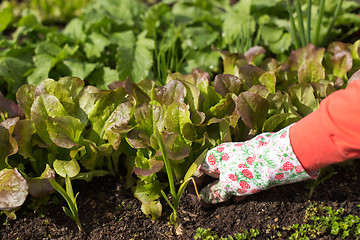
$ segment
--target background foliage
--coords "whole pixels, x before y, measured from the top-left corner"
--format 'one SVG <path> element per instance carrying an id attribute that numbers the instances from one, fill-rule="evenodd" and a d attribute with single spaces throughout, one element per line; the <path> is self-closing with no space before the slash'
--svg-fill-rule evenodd
<path id="1" fill-rule="evenodd" d="M 37 84 L 48 77 L 56 79 L 63 76 L 77 76 L 87 83 L 105 89 L 112 81 L 125 81 L 128 76 L 131 81 L 136 83 L 146 78 L 152 79 L 159 84 L 165 84 L 168 71 L 187 74 L 195 68 L 199 68 L 209 73 L 211 77 L 221 72 L 221 62 L 218 54 L 214 52 L 211 46 L 234 53 L 239 52 L 243 53 L 255 45 L 260 45 L 266 48 L 266 56 L 275 56 L 282 63 L 294 48 L 290 34 L 291 28 L 285 1 L 244 0 L 234 4 L 227 0 L 200 0 L 162 1 L 156 4 L 150 5 L 140 1 L 125 0 L 121 1 L 109 0 L 102 1 L 96 0 L 90 2 L 83 0 L 73 1 L 69 4 L 59 0 L 33 0 L 20 6 L 14 1 L 4 1 L 0 8 L 1 25 L 0 46 L 0 91 L 9 98 L 14 100 L 17 89 L 24 83 Z M 319 35 L 321 46 L 325 47 L 333 40 L 342 41 L 346 40 L 355 41 L 352 37 L 360 25 L 356 11 L 360 9 L 360 5 L 354 1 L 345 1 L 329 37 L 325 38 L 327 27 L 330 23 L 337 0 L 328 0 L 324 9 L 323 21 Z M 319 1 L 313 1 L 311 18 L 315 21 L 318 14 Z M 303 1 L 303 8 L 307 7 L 307 1 Z M 85 6 L 80 13 L 79 6 Z"/>

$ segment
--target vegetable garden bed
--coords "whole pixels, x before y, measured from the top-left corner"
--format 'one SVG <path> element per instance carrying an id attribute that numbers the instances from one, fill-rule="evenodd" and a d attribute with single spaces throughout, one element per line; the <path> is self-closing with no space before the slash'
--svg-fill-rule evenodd
<path id="1" fill-rule="evenodd" d="M 240 203 L 231 202 L 204 209 L 194 200 L 194 196 L 186 193 L 180 206 L 180 212 L 183 224 L 186 230 L 183 236 L 176 236 L 174 227 L 169 222 L 170 208 L 166 207 L 163 216 L 157 220 L 152 220 L 140 211 L 141 204 L 119 183 L 119 179 L 112 177 L 98 178 L 90 183 L 79 181 L 74 181 L 74 189 L 80 192 L 78 202 L 80 218 L 83 223 L 84 231 L 80 234 L 74 222 L 60 211 L 59 205 L 67 204 L 61 199 L 53 196 L 42 203 L 37 200 L 29 198 L 23 208 L 18 211 L 18 220 L 6 220 L 5 216 L 0 217 L 2 225 L 0 235 L 2 239 L 191 239 L 195 236 L 203 236 L 203 239 L 218 239 L 216 238 L 206 238 L 206 231 L 202 231 L 203 235 L 196 232 L 198 228 L 209 229 L 214 233 L 210 236 L 216 235 L 226 237 L 230 235 L 235 239 L 251 239 L 249 233 L 247 238 L 236 238 L 236 234 L 243 233 L 255 228 L 259 231 L 256 239 L 288 239 L 293 234 L 293 239 L 299 239 L 302 233 L 312 239 L 343 239 L 347 230 L 351 230 L 349 239 L 354 239 L 355 226 L 359 224 L 360 206 L 360 164 L 356 162 L 350 167 L 338 166 L 334 169 L 338 173 L 323 183 L 315 192 L 311 200 L 307 201 L 308 188 L 306 183 L 300 183 L 278 187 L 250 196 Z M 320 219 L 315 222 L 309 219 L 314 216 L 324 216 L 325 223 L 320 224 Z M 323 206 L 333 208 L 328 215 Z M 295 224 L 300 224 L 297 228 Z M 298 231 L 298 236 L 294 235 Z"/>
<path id="2" fill-rule="evenodd" d="M 190 194 L 192 176 L 207 150 L 223 142 L 247 140 L 263 132 L 276 131 L 294 123 L 317 109 L 324 98 L 360 77 L 359 2 L 337 0 L 303 1 L 267 1 L 165 0 L 150 4 L 129 0 L 78 0 L 65 8 L 61 0 L 32 1 L 17 5 L 12 1 L 1 4 L 0 12 L 0 148 L 0 219 L 3 224 L 0 233 L 3 239 L 219 239 L 317 239 L 356 238 L 360 233 L 359 163 L 354 161 L 321 170 L 319 179 L 276 188 L 250 196 L 241 202 L 234 201 L 206 208 L 198 203 L 196 194 Z M 83 13 L 73 10 L 84 5 Z"/>

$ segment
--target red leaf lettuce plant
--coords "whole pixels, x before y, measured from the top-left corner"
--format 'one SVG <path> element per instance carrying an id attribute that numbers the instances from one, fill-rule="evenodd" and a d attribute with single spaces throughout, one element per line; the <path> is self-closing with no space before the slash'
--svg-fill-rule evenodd
<path id="1" fill-rule="evenodd" d="M 281 63 L 275 59 L 265 59 L 256 65 L 256 58 L 264 53 L 264 49 L 260 47 L 251 48 L 243 54 L 218 51 L 224 62 L 224 74 L 219 74 L 211 81 L 208 73 L 196 68 L 188 75 L 173 73 L 168 75 L 164 86 L 156 86 L 154 81 L 146 79 L 136 84 L 129 80 L 111 83 L 108 91 L 87 85 L 77 77 L 65 77 L 58 80 L 46 79 L 37 85 L 23 85 L 17 92 L 17 103 L 1 104 L 0 143 L 0 173 L 7 177 L 1 178 L 0 187 L 0 202 L 6 203 L 1 209 L 6 211 L 15 209 L 21 205 L 29 192 L 33 196 L 44 196 L 54 190 L 47 179 L 56 179 L 61 185 L 66 177 L 72 180 L 79 179 L 88 181 L 97 176 L 123 174 L 124 186 L 132 189 L 135 197 L 142 202 L 142 212 L 155 218 L 161 216 L 162 208 L 159 198 L 163 196 L 173 210 L 171 220 L 177 227 L 181 225 L 177 210 L 180 204 L 180 198 L 195 166 L 201 162 L 194 160 L 206 150 L 226 141 L 244 141 L 264 131 L 275 131 L 297 121 L 318 108 L 320 101 L 332 92 L 345 87 L 348 80 L 360 67 L 359 47 L 360 40 L 351 45 L 338 42 L 331 43 L 327 48 L 318 48 L 310 44 L 303 48 L 293 51 L 285 62 Z M 68 195 L 72 197 L 69 215 L 76 216 L 76 198 L 69 189 Z M 9 199 L 9 194 L 18 195 L 17 202 Z M 171 201 L 164 192 L 169 185 Z M 7 99 L 0 95 L 0 103 L 6 103 Z M 181 186 L 176 193 L 176 185 Z M 71 182 L 67 180 L 67 187 Z"/>

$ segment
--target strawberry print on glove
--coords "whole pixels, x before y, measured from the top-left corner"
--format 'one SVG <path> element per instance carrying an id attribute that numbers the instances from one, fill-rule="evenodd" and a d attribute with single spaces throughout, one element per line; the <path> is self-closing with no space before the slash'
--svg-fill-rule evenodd
<path id="1" fill-rule="evenodd" d="M 256 193 L 274 186 L 296 182 L 316 177 L 308 174 L 301 165 L 293 151 L 290 143 L 289 134 L 289 130 L 289 126 L 275 133 L 263 133 L 252 139 L 242 143 L 224 143 L 208 151 L 206 158 L 199 167 L 198 172 L 207 174 L 219 180 L 210 184 L 201 190 L 200 195 L 201 199 L 208 203 L 215 203 L 227 201 L 231 196 L 242 196 Z"/>

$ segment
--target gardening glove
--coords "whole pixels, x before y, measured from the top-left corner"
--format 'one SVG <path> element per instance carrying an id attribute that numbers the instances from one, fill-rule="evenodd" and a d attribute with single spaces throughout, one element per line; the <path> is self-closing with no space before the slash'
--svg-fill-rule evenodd
<path id="1" fill-rule="evenodd" d="M 252 194 L 272 187 L 278 185 L 286 184 L 316 177 L 316 175 L 310 176 L 301 165 L 293 151 L 289 137 L 289 130 L 289 126 L 275 133 L 264 133 L 259 135 L 248 141 L 238 143 L 234 142 L 224 143 L 208 151 L 205 159 L 196 171 L 195 176 L 199 177 L 204 173 L 212 177 L 219 178 L 219 180 L 208 185 L 200 191 L 200 199 L 206 203 L 217 203 L 226 201 L 232 196 L 243 196 Z"/>

